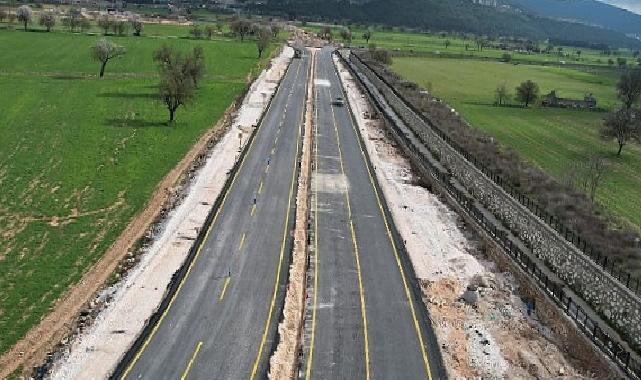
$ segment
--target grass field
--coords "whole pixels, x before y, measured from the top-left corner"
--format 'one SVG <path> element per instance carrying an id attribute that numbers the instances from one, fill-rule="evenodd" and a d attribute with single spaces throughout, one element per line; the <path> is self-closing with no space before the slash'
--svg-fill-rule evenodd
<path id="1" fill-rule="evenodd" d="M 469 58 L 482 58 L 497 59 L 501 58 L 505 51 L 493 48 L 485 48 L 481 51 L 477 51 L 474 39 L 464 39 L 460 36 L 449 35 L 444 37 L 434 33 L 422 33 L 381 30 L 374 30 L 369 43 L 374 44 L 378 47 L 401 53 L 411 51 L 417 53 L 437 53 L 451 55 L 458 55 Z M 608 66 L 608 60 L 612 59 L 615 63 L 618 57 L 626 58 L 629 64 L 633 66 L 638 66 L 632 51 L 625 49 L 616 50 L 616 55 L 607 56 L 596 50 L 564 46 L 560 55 L 556 49 L 549 54 L 526 53 L 512 52 L 513 60 L 520 61 L 537 62 L 551 64 L 574 64 L 604 66 Z M 352 27 L 352 45 L 366 47 L 368 43 L 362 37 L 365 29 L 358 27 Z M 332 31 L 333 38 L 337 41 L 341 41 L 340 31 L 343 27 L 333 26 Z M 304 28 L 317 34 L 321 29 L 320 25 L 309 25 Z M 542 48 L 548 45 L 542 42 L 538 44 Z M 445 42 L 449 41 L 450 45 L 446 48 Z M 580 56 L 575 53 L 581 51 Z"/>
<path id="2" fill-rule="evenodd" d="M 472 125 L 495 137 L 505 146 L 514 148 L 526 159 L 559 178 L 569 169 L 572 163 L 588 159 L 596 154 L 607 158 L 611 164 L 597 196 L 597 201 L 617 215 L 626 219 L 638 228 L 641 228 L 641 147 L 634 145 L 626 146 L 621 157 L 616 157 L 617 143 L 603 141 L 599 136 L 599 128 L 605 115 L 601 112 L 533 107 L 529 109 L 500 107 L 493 106 L 495 87 L 504 80 L 513 95 L 516 86 L 523 81 L 530 79 L 538 83 L 543 95 L 555 88 L 561 97 L 581 98 L 587 93 L 595 93 L 600 107 L 609 108 L 616 103 L 615 85 L 618 78 L 614 73 L 596 75 L 571 69 L 524 65 L 516 65 L 468 60 L 417 58 L 400 58 L 396 57 L 392 66 L 393 70 L 424 87 L 431 87 L 434 94 L 440 96 L 459 111 Z"/>
<path id="3" fill-rule="evenodd" d="M 202 133 L 220 118 L 226 108 L 244 88 L 247 75 L 266 63 L 266 58 L 259 63 L 254 42 L 163 39 L 150 37 L 107 37 L 128 48 L 126 56 L 109 62 L 105 78 L 98 79 L 99 64 L 90 60 L 89 47 L 101 36 L 79 35 L 62 32 L 47 33 L 0 30 L 0 109 L 0 247 L 0 352 L 4 352 L 45 314 L 62 292 L 79 279 L 91 264 L 101 257 L 136 213 L 143 208 L 156 185 L 187 151 Z M 204 48 L 207 70 L 194 104 L 178 110 L 176 126 L 166 127 L 167 111 L 155 98 L 158 80 L 152 54 L 163 42 L 186 50 L 198 45 Z"/>

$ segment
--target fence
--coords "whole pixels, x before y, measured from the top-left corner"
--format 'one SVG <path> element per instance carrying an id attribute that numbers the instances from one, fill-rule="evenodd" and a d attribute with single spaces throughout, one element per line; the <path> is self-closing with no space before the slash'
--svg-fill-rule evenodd
<path id="1" fill-rule="evenodd" d="M 386 84 L 395 95 L 400 99 L 419 117 L 442 139 L 452 148 L 460 154 L 507 193 L 528 209 L 542 221 L 555 230 L 564 238 L 605 271 L 615 278 L 624 286 L 634 293 L 641 296 L 641 278 L 636 278 L 619 266 L 612 260 L 598 252 L 575 232 L 564 224 L 555 216 L 549 213 L 537 203 L 514 187 L 499 174 L 488 167 L 481 161 L 466 151 L 439 128 L 432 127 L 435 125 L 410 103 L 405 101 L 393 86 L 361 60 L 357 55 L 353 54 L 360 64 L 368 68 L 381 81 Z"/>
<path id="2" fill-rule="evenodd" d="M 375 94 L 366 76 L 362 75 L 356 65 L 352 62 L 344 60 L 376 106 L 385 117 L 391 127 L 394 134 L 415 162 L 422 166 L 437 181 L 468 215 L 474 219 L 504 250 L 526 273 L 530 274 L 541 287 L 574 322 L 585 335 L 632 378 L 641 379 L 641 361 L 634 359 L 631 353 L 624 348 L 617 340 L 609 336 L 566 292 L 563 285 L 551 280 L 548 276 L 530 256 L 524 252 L 505 229 L 495 220 L 490 219 L 486 210 L 466 192 L 464 187 L 457 183 L 448 171 L 442 167 L 429 151 L 424 144 L 417 144 L 420 140 L 410 130 L 399 127 L 405 123 Z"/>

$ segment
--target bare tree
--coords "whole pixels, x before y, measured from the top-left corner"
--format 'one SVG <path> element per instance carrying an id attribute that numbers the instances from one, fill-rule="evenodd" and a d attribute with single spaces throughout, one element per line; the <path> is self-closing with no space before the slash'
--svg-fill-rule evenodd
<path id="1" fill-rule="evenodd" d="M 633 70 L 629 70 L 622 75 L 617 85 L 618 98 L 623 102 L 626 109 L 630 111 L 634 104 L 638 102 L 641 96 L 641 69 L 637 69 Z"/>
<path id="2" fill-rule="evenodd" d="M 347 27 L 343 27 L 345 28 L 342 28 L 340 34 L 343 41 L 347 43 L 351 43 L 352 39 L 352 34 L 351 30 Z"/>
<path id="3" fill-rule="evenodd" d="M 3 22 L 7 17 L 7 11 L 3 9 L 0 9 L 0 22 Z"/>
<path id="4" fill-rule="evenodd" d="M 112 26 L 114 22 L 107 14 L 100 16 L 97 21 L 97 24 L 99 28 L 103 30 L 103 35 L 107 35 L 112 28 Z"/>
<path id="5" fill-rule="evenodd" d="M 126 34 L 128 29 L 128 24 L 124 21 L 113 21 L 111 25 L 112 27 L 113 32 L 115 35 L 122 36 Z"/>
<path id="6" fill-rule="evenodd" d="M 204 29 L 205 34 L 209 40 L 210 39 L 211 39 L 213 35 L 215 30 L 213 26 L 209 25 L 207 25 Z"/>
<path id="7" fill-rule="evenodd" d="M 269 45 L 270 42 L 273 34 L 272 33 L 271 29 L 268 27 L 261 27 L 258 32 L 257 46 L 258 54 L 258 58 L 261 58 L 264 51 Z"/>
<path id="8" fill-rule="evenodd" d="M 564 184 L 582 191 L 594 202 L 598 190 L 604 179 L 609 163 L 605 158 L 597 156 L 592 156 L 587 160 L 575 162 L 568 166 L 565 171 L 564 178 Z"/>
<path id="9" fill-rule="evenodd" d="M 188 104 L 193 101 L 195 94 L 195 84 L 189 70 L 190 62 L 189 57 L 185 57 L 179 52 L 166 46 L 164 46 L 154 53 L 154 60 L 160 62 L 159 68 L 161 76 L 161 81 L 159 87 L 159 96 L 161 100 L 166 106 L 169 112 L 169 122 L 172 123 L 175 119 L 175 113 L 180 106 Z"/>
<path id="10" fill-rule="evenodd" d="M 272 23 L 270 26 L 271 31 L 272 33 L 272 37 L 273 39 L 277 39 L 282 29 L 281 25 L 276 23 Z"/>
<path id="11" fill-rule="evenodd" d="M 330 41 L 332 40 L 332 31 L 331 27 L 327 26 L 325 26 L 321 29 L 320 36 L 320 37 Z"/>
<path id="12" fill-rule="evenodd" d="M 136 15 L 130 21 L 133 31 L 134 36 L 141 36 L 143 29 L 144 25 L 140 16 Z"/>
<path id="13" fill-rule="evenodd" d="M 43 12 L 40 17 L 39 22 L 40 25 L 45 27 L 48 33 L 49 32 L 50 32 L 53 27 L 54 27 L 56 23 L 56 18 L 52 11 L 51 13 L 50 11 L 48 12 Z"/>
<path id="14" fill-rule="evenodd" d="M 608 115 L 604 122 L 601 132 L 602 137 L 607 140 L 616 139 L 619 147 L 617 154 L 617 156 L 620 156 L 623 148 L 630 140 L 641 140 L 641 133 L 639 125 L 639 121 L 633 118 L 634 110 L 628 109 L 624 107 Z"/>
<path id="15" fill-rule="evenodd" d="M 527 80 L 527 81 L 520 84 L 516 89 L 516 100 L 524 104 L 525 109 L 538 98 L 539 92 L 539 88 L 537 84 L 531 80 Z"/>
<path id="16" fill-rule="evenodd" d="M 126 51 L 124 47 L 118 45 L 106 40 L 103 38 L 98 40 L 95 45 L 91 49 L 91 55 L 93 59 L 100 62 L 101 64 L 100 72 L 99 76 L 102 78 L 104 75 L 105 68 L 109 60 L 124 55 Z"/>
<path id="17" fill-rule="evenodd" d="M 33 15 L 33 13 L 31 9 L 28 5 L 21 5 L 16 12 L 16 16 L 18 20 L 19 21 L 23 23 L 25 32 L 27 29 L 27 25 L 31 22 Z"/>
<path id="18" fill-rule="evenodd" d="M 495 90 L 495 95 L 496 103 L 498 106 L 502 106 L 506 104 L 508 99 L 509 99 L 509 93 L 507 87 L 506 82 L 501 82 L 499 84 Z"/>
<path id="19" fill-rule="evenodd" d="M 194 88 L 198 88 L 198 84 L 204 75 L 205 71 L 204 55 L 204 51 L 202 47 L 198 46 L 193 48 L 192 53 L 185 58 L 185 70 L 193 82 Z"/>
<path id="20" fill-rule="evenodd" d="M 371 39 L 373 34 L 371 30 L 372 29 L 368 29 L 363 33 L 362 37 L 366 42 L 368 45 L 370 40 Z"/>
<path id="21" fill-rule="evenodd" d="M 243 42 L 246 35 L 250 33 L 252 28 L 252 24 L 248 21 L 244 20 L 236 20 L 231 22 L 230 27 L 231 30 L 233 34 L 241 39 L 241 42 Z"/>

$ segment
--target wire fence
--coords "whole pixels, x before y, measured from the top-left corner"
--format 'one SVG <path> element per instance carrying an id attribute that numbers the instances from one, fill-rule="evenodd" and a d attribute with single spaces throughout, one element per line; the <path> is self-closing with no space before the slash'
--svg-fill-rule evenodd
<path id="1" fill-rule="evenodd" d="M 411 138 L 406 131 L 401 130 L 394 122 L 389 122 L 395 135 L 406 149 L 410 156 L 415 158 L 426 170 L 447 192 L 460 206 L 466 213 L 476 221 L 479 226 L 498 243 L 520 268 L 533 277 L 536 281 L 555 302 L 576 324 L 584 334 L 631 377 L 635 379 L 641 379 L 641 361 L 634 359 L 630 351 L 626 350 L 619 342 L 599 327 L 599 322 L 593 320 L 573 298 L 566 293 L 565 286 L 551 279 L 529 255 L 524 252 L 505 229 L 498 225 L 496 220 L 491 220 L 480 204 L 471 197 L 452 177 L 445 169 L 434 163 L 430 153 L 424 145 L 417 145 Z M 388 121 L 396 119 L 378 98 L 360 76 L 358 68 L 350 62 L 346 61 L 347 64 L 361 81 L 362 86 Z"/>
<path id="2" fill-rule="evenodd" d="M 356 54 L 352 54 L 357 60 L 357 64 L 363 65 L 390 89 L 398 99 L 402 102 L 451 147 L 460 154 L 512 197 L 532 212 L 536 216 L 557 232 L 566 240 L 572 244 L 595 263 L 635 294 L 641 296 L 641 278 L 634 277 L 623 268 L 619 266 L 611 259 L 599 252 L 577 233 L 567 226 L 557 217 L 548 212 L 536 202 L 513 186 L 498 173 L 490 168 L 474 156 L 465 150 L 447 134 L 438 128 L 419 110 L 412 104 L 406 101 L 391 84 L 363 61 Z"/>

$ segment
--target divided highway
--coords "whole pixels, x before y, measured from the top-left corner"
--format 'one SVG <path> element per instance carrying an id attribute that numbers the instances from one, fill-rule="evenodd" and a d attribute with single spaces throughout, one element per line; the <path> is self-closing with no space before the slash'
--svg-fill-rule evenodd
<path id="1" fill-rule="evenodd" d="M 277 325 L 283 300 L 292 241 L 290 232 L 294 227 L 295 193 L 304 110 L 310 63 L 306 53 L 302 58 L 293 60 L 245 158 L 185 278 L 171 302 L 168 309 L 121 376 L 128 379 L 229 379 L 266 378 L 269 359 L 277 332 Z"/>
<path id="2" fill-rule="evenodd" d="M 440 354 L 424 305 L 411 287 L 416 284 L 408 261 L 403 259 L 391 232 L 392 222 L 385 217 L 382 196 L 375 187 L 373 174 L 368 167 L 348 106 L 332 105 L 338 97 L 345 98 L 332 58 L 331 49 L 325 48 L 316 55 L 315 90 L 315 168 L 312 185 L 313 205 L 312 217 L 313 243 L 312 267 L 314 272 L 310 337 L 306 343 L 304 370 L 306 379 L 440 379 L 445 377 Z"/>

